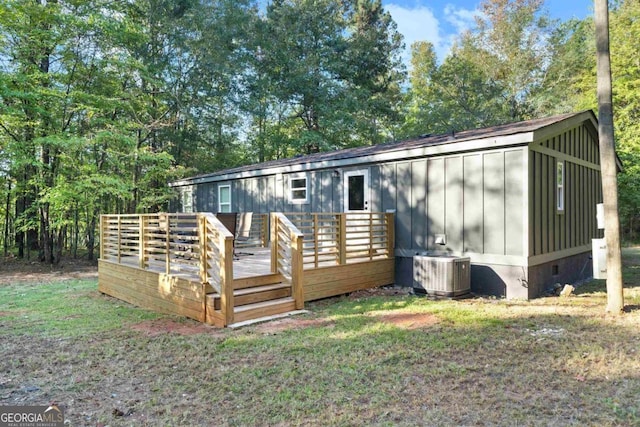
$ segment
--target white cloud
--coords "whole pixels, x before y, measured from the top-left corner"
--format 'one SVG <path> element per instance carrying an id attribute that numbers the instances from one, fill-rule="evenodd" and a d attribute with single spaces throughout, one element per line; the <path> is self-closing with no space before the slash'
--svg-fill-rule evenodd
<path id="1" fill-rule="evenodd" d="M 391 15 L 393 19 L 397 24 L 399 32 L 404 36 L 405 50 L 403 57 L 405 63 L 409 68 L 411 52 L 410 49 L 412 43 L 416 41 L 430 41 L 434 46 L 439 58 L 443 58 L 448 50 L 447 44 L 440 34 L 440 23 L 431 10 L 424 6 L 410 7 L 406 7 L 391 3 L 386 5 L 385 8 Z"/>
<path id="2" fill-rule="evenodd" d="M 476 9 L 472 10 L 461 8 L 448 4 L 444 10 L 445 19 L 456 29 L 456 33 L 460 34 L 472 27 L 475 23 L 475 18 L 481 16 L 481 12 Z"/>
<path id="3" fill-rule="evenodd" d="M 421 5 L 411 6 L 403 6 L 393 3 L 385 4 L 385 9 L 389 12 L 398 26 L 398 31 L 403 35 L 406 46 L 403 59 L 408 68 L 410 68 L 410 45 L 416 41 L 428 41 L 432 43 L 439 61 L 443 61 L 449 52 L 456 37 L 473 26 L 476 18 L 481 13 L 476 9 L 472 10 L 458 7 L 448 3 L 441 13 L 442 21 L 437 17 L 433 10 Z"/>

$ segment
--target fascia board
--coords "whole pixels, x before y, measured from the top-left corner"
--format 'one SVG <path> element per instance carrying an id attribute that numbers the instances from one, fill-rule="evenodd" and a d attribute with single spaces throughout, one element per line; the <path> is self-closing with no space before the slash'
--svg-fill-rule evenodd
<path id="1" fill-rule="evenodd" d="M 534 140 L 540 140 L 555 136 L 578 126 L 586 121 L 590 122 L 597 133 L 598 126 L 592 112 L 588 111 L 585 111 L 581 113 L 557 123 L 538 129 L 534 131 Z"/>

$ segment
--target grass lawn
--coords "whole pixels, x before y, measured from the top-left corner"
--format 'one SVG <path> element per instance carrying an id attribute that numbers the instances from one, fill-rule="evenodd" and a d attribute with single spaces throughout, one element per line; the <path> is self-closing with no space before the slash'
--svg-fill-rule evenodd
<path id="1" fill-rule="evenodd" d="M 583 425 L 595 426 L 640 425 L 640 248 L 624 249 L 626 314 L 617 317 L 605 315 L 604 281 L 594 281 L 578 288 L 574 296 L 543 298 L 527 302 L 484 299 L 441 301 L 406 295 L 340 297 L 307 304 L 310 314 L 235 330 L 211 328 L 193 321 L 149 312 L 98 293 L 96 279 L 0 285 L 0 405 L 23 404 L 41 405 L 56 402 L 65 408 L 70 425 L 390 425 L 527 425 Z"/>

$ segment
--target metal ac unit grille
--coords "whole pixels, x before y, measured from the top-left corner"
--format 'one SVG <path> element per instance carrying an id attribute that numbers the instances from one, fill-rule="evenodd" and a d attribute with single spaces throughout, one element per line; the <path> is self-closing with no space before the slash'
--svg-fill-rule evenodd
<path id="1" fill-rule="evenodd" d="M 413 285 L 414 289 L 434 295 L 451 297 L 465 294 L 470 292 L 470 259 L 448 256 L 413 256 Z"/>

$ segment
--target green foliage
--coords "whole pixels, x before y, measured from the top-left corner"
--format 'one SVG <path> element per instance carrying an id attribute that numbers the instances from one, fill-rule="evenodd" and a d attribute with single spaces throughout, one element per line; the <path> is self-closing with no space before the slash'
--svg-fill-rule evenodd
<path id="1" fill-rule="evenodd" d="M 17 214 L 14 227 L 21 255 L 30 234 L 39 236 L 40 257 L 50 262 L 57 262 L 65 234 L 84 234 L 92 256 L 98 214 L 102 212 L 128 212 L 164 209 L 171 195 L 166 183 L 186 170 L 176 166 L 171 150 L 180 111 L 174 93 L 179 82 L 175 77 L 183 72 L 174 56 L 183 41 L 184 23 L 179 21 L 193 5 L 186 1 L 175 7 L 174 2 L 134 2 L 125 4 L 102 1 L 56 2 L 25 2 L 3 3 L 2 57 L 11 58 L 0 72 L 0 116 L 2 148 L 8 160 L 6 174 L 12 182 Z"/>
<path id="2" fill-rule="evenodd" d="M 146 212 L 166 209 L 173 195 L 166 183 L 189 173 L 209 172 L 258 160 L 284 157 L 304 152 L 384 141 L 396 119 L 401 74 L 399 56 L 401 37 L 379 1 L 276 1 L 263 16 L 253 0 L 135 0 L 127 2 L 96 0 L 35 2 L 23 0 L 1 3 L 0 50 L 0 128 L 1 175 L 11 208 L 3 207 L 3 218 L 12 219 L 4 225 L 21 256 L 36 248 L 41 259 L 57 263 L 63 246 L 84 239 L 91 257 L 100 212 Z"/>
<path id="3" fill-rule="evenodd" d="M 610 34 L 613 87 L 614 122 L 616 135 L 617 150 L 624 166 L 624 170 L 618 177 L 621 222 L 626 233 L 626 237 L 631 240 L 637 240 L 640 229 L 640 93 L 640 61 L 638 57 L 640 46 L 640 4 L 636 1 L 627 0 L 620 3 L 618 8 L 614 9 L 610 19 Z"/>
<path id="4" fill-rule="evenodd" d="M 402 133 L 409 137 L 425 133 L 444 133 L 454 130 L 471 129 L 501 122 L 505 118 L 500 85 L 491 80 L 487 80 L 481 70 L 456 50 L 451 53 L 439 67 L 436 63 L 435 54 L 431 45 L 423 43 L 413 45 L 414 71 L 412 75 L 412 90 L 408 95 L 406 120 Z"/>
<path id="5" fill-rule="evenodd" d="M 477 18 L 475 27 L 461 35 L 456 41 L 452 50 L 439 66 L 436 61 L 433 47 L 419 43 L 414 46 L 412 63 L 415 71 L 411 78 L 412 87 L 408 94 L 406 119 L 401 133 L 407 136 L 414 136 L 420 133 L 440 133 L 455 129 L 467 129 L 517 121 L 548 114 L 543 107 L 544 87 L 549 76 L 548 71 L 551 66 L 551 37 L 557 24 L 549 19 L 541 0 L 486 0 L 480 4 L 481 15 Z"/>
<path id="6" fill-rule="evenodd" d="M 551 52 L 551 60 L 548 70 L 548 77 L 544 82 L 538 98 L 538 108 L 551 114 L 585 110 L 597 108 L 596 89 L 596 80 L 595 31 L 593 18 L 588 17 L 583 20 L 573 19 L 562 24 L 552 33 L 549 45 Z"/>
<path id="7" fill-rule="evenodd" d="M 623 1 L 616 3 L 610 11 L 610 36 L 613 89 L 614 122 L 617 151 L 623 165 L 623 170 L 618 176 L 620 218 L 624 236 L 630 240 L 637 240 L 640 227 L 640 169 L 638 165 L 640 161 L 640 114 L 638 114 L 640 79 L 640 63 L 637 57 L 640 33 L 640 5 L 634 1 Z M 596 83 L 595 31 L 592 17 L 588 17 L 582 21 L 572 20 L 559 27 L 553 38 L 554 53 L 548 83 L 545 88 L 547 94 L 551 94 L 544 105 L 545 110 L 552 112 L 571 110 L 597 109 Z M 563 93 L 564 97 L 556 95 Z"/>
<path id="8" fill-rule="evenodd" d="M 618 176 L 619 213 L 624 238 L 631 241 L 637 241 L 640 228 L 640 143 L 640 115 L 637 110 L 640 103 L 640 63 L 637 57 L 637 52 L 640 47 L 640 5 L 634 1 L 617 2 L 610 10 L 610 40 L 613 93 L 614 121 L 616 144 L 616 150 L 623 164 L 623 170 Z M 588 18 L 583 21 L 572 21 L 565 27 L 567 31 L 558 52 L 564 60 L 557 62 L 556 78 L 566 84 L 567 96 L 563 102 L 574 106 L 574 109 L 597 109 L 596 86 L 595 37 L 592 19 Z"/>
<path id="9" fill-rule="evenodd" d="M 281 138 L 283 132 L 270 133 L 264 126 L 260 138 L 276 137 L 275 145 L 288 144 L 289 148 L 284 154 L 308 153 L 381 142 L 389 135 L 390 129 L 397 119 L 397 103 L 403 76 L 399 59 L 401 39 L 389 14 L 382 9 L 380 1 L 337 2 L 332 0 L 313 1 L 299 0 L 295 1 L 274 1 L 268 6 L 266 18 L 261 24 L 262 41 L 258 46 L 260 56 L 257 62 L 256 84 L 264 90 L 260 105 L 263 112 L 276 115 L 279 128 L 288 127 L 295 138 Z"/>
<path id="10" fill-rule="evenodd" d="M 450 54 L 438 65 L 433 47 L 428 42 L 419 42 L 412 46 L 412 69 L 409 89 L 404 103 L 405 120 L 399 132 L 402 136 L 411 137 L 426 133 L 442 133 L 457 129 L 467 129 L 574 111 L 597 108 L 596 85 L 595 31 L 592 17 L 575 19 L 559 24 L 548 19 L 541 0 L 486 0 L 479 6 L 483 13 L 472 29 L 457 40 Z M 640 4 L 636 1 L 627 0 L 616 3 L 610 13 L 611 52 L 614 98 L 614 120 L 618 153 L 623 163 L 623 172 L 618 176 L 621 220 L 626 237 L 636 241 L 640 227 L 640 160 L 640 94 L 640 64 L 637 53 L 640 46 Z"/>
<path id="11" fill-rule="evenodd" d="M 60 250 L 85 245 L 92 257 L 99 214 L 166 210 L 173 195 L 166 183 L 185 175 L 211 172 L 229 167 L 312 152 L 379 143 L 393 138 L 479 127 L 595 106 L 595 66 L 592 19 L 574 20 L 559 25 L 548 18 L 541 0 L 484 0 L 476 26 L 457 40 L 450 54 L 439 64 L 432 46 L 422 41 L 413 46 L 412 68 L 407 89 L 400 57 L 402 38 L 379 0 L 274 0 L 264 10 L 256 0 L 134 0 L 122 3 L 103 0 L 62 0 L 42 2 L 19 0 L 0 4 L 0 188 L 2 241 L 15 246 L 20 256 L 35 251 L 50 263 L 59 259 Z M 638 14 L 637 2 L 621 1 L 612 9 L 611 24 L 617 137 L 625 171 L 620 177 L 622 217 L 628 231 L 638 228 L 638 135 Z"/>

